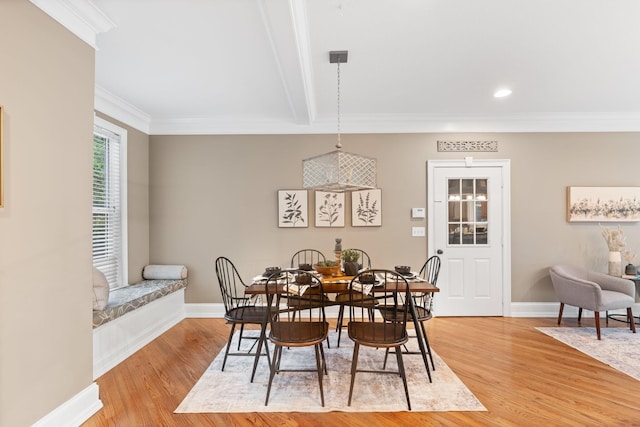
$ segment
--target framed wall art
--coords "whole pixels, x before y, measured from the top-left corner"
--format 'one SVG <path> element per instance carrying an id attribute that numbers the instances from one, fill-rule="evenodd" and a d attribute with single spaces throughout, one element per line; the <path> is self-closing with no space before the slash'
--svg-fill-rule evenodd
<path id="1" fill-rule="evenodd" d="M 365 227 L 382 225 L 381 218 L 381 189 L 373 189 L 369 190 L 352 191 L 351 195 L 352 226 L 356 227 L 360 226 Z"/>
<path id="2" fill-rule="evenodd" d="M 278 226 L 284 228 L 301 228 L 308 227 L 308 194 L 307 190 L 278 190 Z"/>
<path id="3" fill-rule="evenodd" d="M 333 192 L 315 191 L 315 227 L 344 227 L 345 221 L 345 197 L 344 193 Z"/>
<path id="4" fill-rule="evenodd" d="M 635 222 L 640 221 L 640 187 L 567 187 L 567 222 Z"/>

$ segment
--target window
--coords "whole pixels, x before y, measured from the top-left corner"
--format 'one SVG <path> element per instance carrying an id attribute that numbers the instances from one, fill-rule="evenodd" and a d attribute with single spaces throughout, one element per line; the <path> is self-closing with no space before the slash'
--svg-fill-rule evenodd
<path id="1" fill-rule="evenodd" d="M 488 220 L 487 215 L 488 211 L 487 184 L 487 179 L 472 179 L 448 179 L 448 226 L 449 244 L 454 245 L 487 245 Z"/>
<path id="2" fill-rule="evenodd" d="M 126 144 L 127 134 L 125 130 L 106 121 L 96 117 L 94 124 L 93 147 L 93 203 L 92 207 L 93 223 L 93 265 L 104 273 L 112 290 L 127 285 L 127 268 L 126 185 Z"/>

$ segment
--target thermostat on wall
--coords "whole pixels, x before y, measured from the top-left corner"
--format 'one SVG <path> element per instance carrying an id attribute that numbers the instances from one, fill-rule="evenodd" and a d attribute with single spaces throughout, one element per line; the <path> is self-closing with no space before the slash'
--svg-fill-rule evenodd
<path id="1" fill-rule="evenodd" d="M 425 208 L 412 208 L 412 218 L 425 218 Z"/>

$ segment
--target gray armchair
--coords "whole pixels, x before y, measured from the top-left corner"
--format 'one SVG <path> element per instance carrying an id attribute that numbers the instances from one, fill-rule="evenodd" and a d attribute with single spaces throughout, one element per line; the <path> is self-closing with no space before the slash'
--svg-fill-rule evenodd
<path id="1" fill-rule="evenodd" d="M 578 321 L 580 322 L 583 308 L 594 311 L 597 339 L 601 340 L 600 327 L 600 312 L 604 311 L 627 308 L 627 320 L 630 324 L 630 329 L 635 333 L 635 325 L 632 311 L 632 307 L 635 301 L 635 285 L 632 281 L 567 265 L 554 265 L 549 270 L 555 291 L 561 304 L 559 309 L 558 324 L 561 323 L 563 309 L 565 304 L 578 307 Z"/>

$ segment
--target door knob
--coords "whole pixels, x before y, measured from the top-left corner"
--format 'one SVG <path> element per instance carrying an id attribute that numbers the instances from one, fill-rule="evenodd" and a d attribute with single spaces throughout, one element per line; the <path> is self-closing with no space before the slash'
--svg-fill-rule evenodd
<path id="1" fill-rule="evenodd" d="M 438 249 L 437 252 L 438 255 L 443 254 L 443 251 L 440 249 Z"/>

